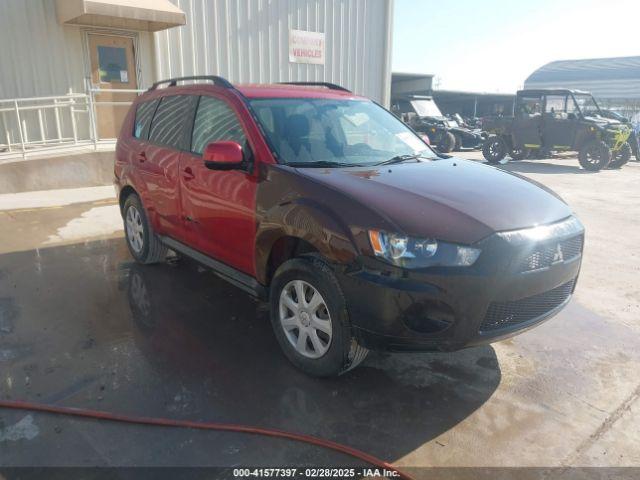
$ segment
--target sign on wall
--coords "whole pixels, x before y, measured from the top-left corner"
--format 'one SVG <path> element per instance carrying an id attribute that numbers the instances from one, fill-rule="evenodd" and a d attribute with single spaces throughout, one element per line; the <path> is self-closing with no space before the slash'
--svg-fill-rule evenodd
<path id="1" fill-rule="evenodd" d="M 324 33 L 296 30 L 289 30 L 289 61 L 295 63 L 319 64 L 323 65 L 325 60 L 325 42 Z"/>

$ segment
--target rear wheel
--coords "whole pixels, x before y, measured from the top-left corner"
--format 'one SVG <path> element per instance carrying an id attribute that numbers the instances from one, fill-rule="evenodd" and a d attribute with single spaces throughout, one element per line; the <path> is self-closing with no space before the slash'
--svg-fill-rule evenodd
<path id="1" fill-rule="evenodd" d="M 517 147 L 513 149 L 512 149 L 510 153 L 510 158 L 517 161 L 527 159 L 530 153 L 531 153 L 530 149 L 522 147 L 522 148 Z"/>
<path id="2" fill-rule="evenodd" d="M 455 142 L 453 151 L 460 151 L 462 148 L 462 139 L 460 135 L 456 134 L 454 134 L 454 136 Z"/>
<path id="3" fill-rule="evenodd" d="M 456 139 L 454 135 L 450 132 L 444 132 L 439 143 L 438 142 L 437 148 L 440 152 L 447 153 L 451 152 L 455 148 L 456 144 Z"/>
<path id="4" fill-rule="evenodd" d="M 591 140 L 580 149 L 578 157 L 580 165 L 586 170 L 593 171 L 598 171 L 607 167 L 611 159 L 611 151 L 607 144 L 603 141 L 597 140 Z"/>
<path id="5" fill-rule="evenodd" d="M 631 159 L 632 153 L 632 149 L 631 145 L 627 142 L 625 142 L 620 149 L 616 152 L 612 154 L 612 158 L 610 162 L 608 167 L 612 169 L 616 169 L 620 168 L 624 165 Z"/>
<path id="6" fill-rule="evenodd" d="M 337 279 L 328 265 L 316 256 L 305 256 L 289 260 L 279 267 L 273 279 L 270 291 L 271 315 L 272 326 L 277 339 L 286 357 L 298 368 L 309 375 L 321 377 L 337 376 L 355 367 L 364 360 L 369 351 L 358 344 L 353 336 L 345 299 Z"/>
<path id="7" fill-rule="evenodd" d="M 508 151 L 508 149 L 504 139 L 498 136 L 492 136 L 485 140 L 482 150 L 484 158 L 491 164 L 496 164 L 505 158 Z"/>
<path id="8" fill-rule="evenodd" d="M 162 261 L 166 258 L 167 252 L 167 247 L 163 245 L 153 231 L 139 197 L 135 194 L 131 194 L 126 200 L 124 206 L 123 211 L 125 234 L 129 251 L 136 261 L 145 264 L 157 263 Z"/>

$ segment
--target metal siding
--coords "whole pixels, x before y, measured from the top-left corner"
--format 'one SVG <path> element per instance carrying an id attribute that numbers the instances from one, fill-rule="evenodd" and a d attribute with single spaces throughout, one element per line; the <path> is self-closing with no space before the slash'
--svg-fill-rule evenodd
<path id="1" fill-rule="evenodd" d="M 217 74 L 237 83 L 264 83 L 293 80 L 334 82 L 381 102 L 386 100 L 388 84 L 387 57 L 390 49 L 385 32 L 390 28 L 388 0 L 171 0 L 187 14 L 187 25 L 155 34 L 156 60 L 156 76 L 160 78 L 188 75 Z M 325 65 L 298 64 L 288 62 L 288 37 L 290 29 L 317 31 L 325 33 Z"/>

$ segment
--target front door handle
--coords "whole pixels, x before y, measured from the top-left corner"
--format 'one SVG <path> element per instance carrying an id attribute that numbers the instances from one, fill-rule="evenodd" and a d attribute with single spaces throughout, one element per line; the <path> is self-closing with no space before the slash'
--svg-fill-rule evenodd
<path id="1" fill-rule="evenodd" d="M 195 178 L 195 176 L 191 168 L 190 167 L 186 167 L 183 171 L 183 177 L 186 182 Z"/>

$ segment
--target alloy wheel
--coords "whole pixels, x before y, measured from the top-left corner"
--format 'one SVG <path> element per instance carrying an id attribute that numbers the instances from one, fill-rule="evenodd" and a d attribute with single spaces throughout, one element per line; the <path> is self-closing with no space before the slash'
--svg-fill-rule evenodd
<path id="1" fill-rule="evenodd" d="M 322 357 L 329 349 L 332 338 L 332 323 L 328 308 L 324 299 L 318 290 L 310 284 L 301 280 L 293 280 L 286 284 L 280 293 L 279 306 L 279 320 L 287 339 L 297 352 L 306 357 L 316 359 Z"/>
<path id="2" fill-rule="evenodd" d="M 136 253 L 140 253 L 144 246 L 144 228 L 141 215 L 137 208 L 132 205 L 127 209 L 126 218 L 126 228 L 127 238 L 131 247 Z"/>

